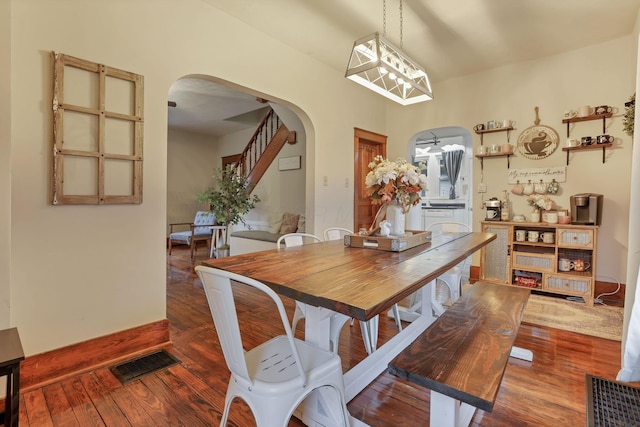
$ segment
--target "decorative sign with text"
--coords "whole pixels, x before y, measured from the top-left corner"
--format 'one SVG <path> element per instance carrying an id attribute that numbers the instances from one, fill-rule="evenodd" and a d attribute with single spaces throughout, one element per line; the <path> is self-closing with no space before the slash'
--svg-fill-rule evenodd
<path id="1" fill-rule="evenodd" d="M 536 183 L 541 180 L 544 182 L 550 182 L 554 179 L 558 182 L 566 182 L 566 169 L 565 165 L 560 167 L 544 167 L 540 168 L 512 169 L 508 171 L 508 184 L 516 184 L 518 180 L 522 184 L 527 183 L 530 179 L 532 183 Z"/>

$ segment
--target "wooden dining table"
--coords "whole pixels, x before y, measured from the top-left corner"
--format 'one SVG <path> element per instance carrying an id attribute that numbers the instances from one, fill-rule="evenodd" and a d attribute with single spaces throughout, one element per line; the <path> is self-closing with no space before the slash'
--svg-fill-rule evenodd
<path id="1" fill-rule="evenodd" d="M 244 254 L 225 258 L 205 260 L 204 265 L 243 275 L 264 283 L 279 294 L 306 304 L 305 340 L 325 349 L 330 349 L 329 318 L 337 312 L 362 321 L 376 320 L 378 316 L 416 292 L 424 288 L 420 295 L 422 309 L 410 324 L 344 374 L 346 401 L 350 401 L 387 368 L 389 362 L 420 335 L 435 320 L 431 308 L 431 288 L 436 278 L 496 238 L 496 234 L 477 232 L 433 232 L 430 242 L 399 252 L 369 248 L 348 247 L 341 241 L 332 241 Z M 336 409 L 327 404 L 320 390 L 309 399 L 296 416 L 308 425 L 340 425 L 326 418 L 339 419 Z M 352 417 L 351 426 L 366 426 L 363 422 Z"/>

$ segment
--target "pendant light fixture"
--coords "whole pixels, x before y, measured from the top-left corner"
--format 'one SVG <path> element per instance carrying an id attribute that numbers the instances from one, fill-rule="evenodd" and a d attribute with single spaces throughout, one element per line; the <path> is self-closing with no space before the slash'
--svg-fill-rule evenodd
<path id="1" fill-rule="evenodd" d="M 400 49 L 386 39 L 386 0 L 383 0 L 383 36 L 376 32 L 355 41 L 353 46 L 345 76 L 350 79 L 402 105 L 408 105 L 433 99 L 430 83 L 424 68 L 411 59 L 402 51 L 403 37 L 402 0 L 400 0 Z"/>

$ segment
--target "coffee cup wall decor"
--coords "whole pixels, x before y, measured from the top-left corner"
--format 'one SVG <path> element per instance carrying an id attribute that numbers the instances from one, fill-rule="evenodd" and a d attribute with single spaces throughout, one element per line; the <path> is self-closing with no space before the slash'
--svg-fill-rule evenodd
<path id="1" fill-rule="evenodd" d="M 518 137 L 516 149 L 523 157 L 534 160 L 538 160 L 548 157 L 557 149 L 559 137 L 557 132 L 552 128 L 548 126 L 540 125 L 539 111 L 539 107 L 534 107 L 535 115 L 534 125 L 523 130 Z"/>

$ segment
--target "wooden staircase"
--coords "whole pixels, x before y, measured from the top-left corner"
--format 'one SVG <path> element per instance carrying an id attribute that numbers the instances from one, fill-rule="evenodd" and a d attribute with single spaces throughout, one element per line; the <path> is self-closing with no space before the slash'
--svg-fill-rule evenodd
<path id="1" fill-rule="evenodd" d="M 295 131 L 289 131 L 287 127 L 283 124 L 273 109 L 270 110 L 259 125 L 245 148 L 236 163 L 238 173 L 247 177 L 247 181 L 253 190 L 268 168 L 275 159 L 285 143 L 295 144 L 296 140 Z"/>

